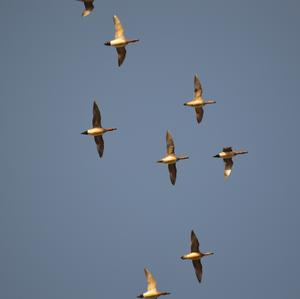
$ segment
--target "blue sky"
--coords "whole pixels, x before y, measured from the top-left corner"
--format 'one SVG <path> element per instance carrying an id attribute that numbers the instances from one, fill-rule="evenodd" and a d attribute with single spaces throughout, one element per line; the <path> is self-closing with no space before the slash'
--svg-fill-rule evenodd
<path id="1" fill-rule="evenodd" d="M 294 298 L 300 294 L 298 253 L 300 249 L 298 172 L 299 125 L 299 3 L 295 1 L 239 1 L 235 0 L 195 1 L 95 1 L 95 9 L 89 17 L 81 18 L 83 5 L 74 1 L 12 1 L 1 2 L 0 34 L 1 38 L 0 101 L 1 166 L 0 211 L 0 297 L 5 299 L 70 298 L 133 298 L 147 288 L 143 270 L 146 265 L 157 279 L 159 289 L 171 292 L 170 299 L 189 298 Z M 105 150 L 103 160 L 98 158 L 93 139 L 79 134 L 91 125 L 93 99 L 100 105 L 104 127 L 118 127 L 116 132 L 105 135 Z M 118 14 L 128 37 L 141 39 L 139 43 L 127 47 L 127 57 L 121 68 L 117 67 L 116 51 L 102 44 L 114 36 L 112 15 Z M 189 250 L 191 228 L 198 234 L 202 250 L 214 251 L 216 255 L 203 259 L 204 271 L 203 283 L 198 285 L 190 262 L 180 260 L 180 256 Z M 177 154 L 187 154 L 191 159 L 177 163 L 178 175 L 175 188 L 170 183 L 166 166 L 154 163 L 165 154 L 165 135 L 167 128 L 173 134 Z M 197 126 L 193 110 L 182 105 L 193 96 L 193 75 L 199 73 L 205 98 L 217 100 L 217 104 L 206 107 L 203 122 Z M 211 158 L 223 147 L 231 145 L 238 149 L 247 149 L 250 154 L 236 158 L 232 176 L 226 181 L 223 177 L 223 161 Z"/>

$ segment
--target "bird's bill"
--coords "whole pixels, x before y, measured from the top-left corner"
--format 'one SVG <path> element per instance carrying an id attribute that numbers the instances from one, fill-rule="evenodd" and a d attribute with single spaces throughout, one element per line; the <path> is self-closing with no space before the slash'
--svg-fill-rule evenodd
<path id="1" fill-rule="evenodd" d="M 189 158 L 188 156 L 187 156 L 182 156 L 177 158 L 180 160 L 190 159 Z"/>
<path id="2" fill-rule="evenodd" d="M 137 39 L 132 39 L 128 41 L 131 43 L 139 42 L 141 40 Z"/>
<path id="3" fill-rule="evenodd" d="M 104 44 L 104 45 L 109 46 L 111 45 L 110 42 L 111 41 L 106 41 Z"/>
<path id="4" fill-rule="evenodd" d="M 106 131 L 112 131 L 117 130 L 117 128 L 107 128 Z"/>
<path id="5" fill-rule="evenodd" d="M 208 100 L 207 99 L 206 104 L 215 104 L 217 102 L 214 100 Z"/>

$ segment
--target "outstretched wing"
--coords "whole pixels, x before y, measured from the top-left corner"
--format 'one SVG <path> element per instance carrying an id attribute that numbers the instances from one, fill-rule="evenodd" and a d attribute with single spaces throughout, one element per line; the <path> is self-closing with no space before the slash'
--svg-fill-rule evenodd
<path id="1" fill-rule="evenodd" d="M 194 269 L 195 269 L 195 273 L 197 278 L 199 282 L 200 283 L 202 279 L 202 265 L 200 259 L 198 260 L 194 260 L 192 261 Z"/>
<path id="2" fill-rule="evenodd" d="M 125 38 L 124 31 L 123 27 L 119 19 L 116 15 L 113 16 L 113 20 L 115 27 L 115 39 L 123 38 L 123 39 Z"/>
<path id="3" fill-rule="evenodd" d="M 166 136 L 167 150 L 167 154 L 169 155 L 174 154 L 175 150 L 174 142 L 171 134 L 169 131 L 167 131 Z"/>
<path id="4" fill-rule="evenodd" d="M 103 155 L 104 149 L 104 141 L 102 136 L 100 135 L 98 136 L 94 136 L 94 138 L 97 148 L 98 153 L 100 157 L 100 159 Z"/>
<path id="5" fill-rule="evenodd" d="M 146 268 L 144 270 L 147 281 L 147 290 L 149 291 L 156 290 L 156 282 L 151 272 Z"/>
<path id="6" fill-rule="evenodd" d="M 99 108 L 95 101 L 94 100 L 93 109 L 93 117 L 92 124 L 94 128 L 97 127 L 101 127 L 99 128 L 103 127 L 101 125 L 101 116 Z"/>
<path id="7" fill-rule="evenodd" d="M 203 117 L 204 111 L 202 107 L 197 107 L 196 109 L 195 107 L 196 114 L 196 118 L 198 123 L 200 123 Z"/>
<path id="8" fill-rule="evenodd" d="M 125 59 L 126 55 L 126 51 L 125 47 L 118 47 L 120 48 L 116 48 L 118 55 L 118 66 L 120 67 Z"/>
<path id="9" fill-rule="evenodd" d="M 91 11 L 94 9 L 94 6 L 92 1 L 84 1 L 84 5 L 86 10 Z"/>
<path id="10" fill-rule="evenodd" d="M 193 230 L 191 232 L 191 252 L 200 252 L 199 249 L 199 242 L 197 237 Z"/>
<path id="11" fill-rule="evenodd" d="M 231 152 L 232 151 L 232 147 L 224 147 L 223 150 L 223 152 Z"/>
<path id="12" fill-rule="evenodd" d="M 226 177 L 230 176 L 232 169 L 233 166 L 233 162 L 232 158 L 225 158 L 227 159 L 223 159 L 224 163 L 225 163 L 224 176 Z"/>
<path id="13" fill-rule="evenodd" d="M 194 77 L 194 98 L 198 98 L 202 97 L 202 87 L 198 76 L 197 73 Z"/>
<path id="14" fill-rule="evenodd" d="M 174 186 L 176 181 L 177 168 L 176 170 L 176 165 L 175 163 L 173 164 L 168 164 L 168 168 L 171 182 Z"/>

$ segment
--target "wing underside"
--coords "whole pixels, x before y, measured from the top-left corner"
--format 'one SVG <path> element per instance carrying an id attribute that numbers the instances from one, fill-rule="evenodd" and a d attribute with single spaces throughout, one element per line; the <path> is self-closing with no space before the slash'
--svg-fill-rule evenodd
<path id="1" fill-rule="evenodd" d="M 197 278 L 200 283 L 202 279 L 202 265 L 200 259 L 198 260 L 194 260 L 192 261 L 194 269 L 195 269 L 195 273 Z"/>
<path id="2" fill-rule="evenodd" d="M 199 123 L 201 122 L 203 117 L 204 111 L 202 107 L 199 107 L 195 108 L 197 122 Z"/>
<path id="3" fill-rule="evenodd" d="M 115 27 L 115 39 L 125 39 L 125 34 L 124 29 L 118 17 L 115 15 L 113 18 L 114 23 Z"/>
<path id="4" fill-rule="evenodd" d="M 223 160 L 225 164 L 224 172 L 224 176 L 226 177 L 230 176 L 232 169 L 233 166 L 233 162 L 232 158 L 226 158 L 228 159 L 223 159 Z"/>
<path id="5" fill-rule="evenodd" d="M 94 138 L 96 145 L 98 153 L 100 158 L 103 156 L 104 148 L 104 141 L 102 136 L 101 135 L 99 136 L 94 136 Z"/>
<path id="6" fill-rule="evenodd" d="M 175 150 L 174 142 L 171 134 L 169 131 L 167 131 L 166 136 L 167 150 L 167 154 L 169 155 L 174 154 Z"/>
<path id="7" fill-rule="evenodd" d="M 147 290 L 150 291 L 156 290 L 156 282 L 151 272 L 146 268 L 144 270 L 147 281 Z"/>
<path id="8" fill-rule="evenodd" d="M 175 163 L 173 164 L 168 164 L 168 168 L 171 182 L 174 186 L 176 182 L 176 178 L 177 172 L 176 165 Z"/>
<path id="9" fill-rule="evenodd" d="M 126 56 L 126 51 L 125 47 L 119 47 L 117 48 L 116 48 L 118 55 L 118 66 L 120 67 L 124 61 Z"/>

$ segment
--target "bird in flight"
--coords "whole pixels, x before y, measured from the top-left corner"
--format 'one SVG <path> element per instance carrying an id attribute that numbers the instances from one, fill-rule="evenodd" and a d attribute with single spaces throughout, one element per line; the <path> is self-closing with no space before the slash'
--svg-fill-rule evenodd
<path id="1" fill-rule="evenodd" d="M 204 113 L 203 107 L 208 104 L 213 104 L 217 102 L 213 100 L 204 100 L 202 97 L 202 92 L 203 94 L 202 87 L 198 76 L 197 73 L 194 77 L 194 97 L 192 100 L 185 103 L 183 104 L 186 106 L 187 106 L 195 108 L 196 115 L 196 119 L 198 123 L 200 123 L 203 117 Z"/>
<path id="2" fill-rule="evenodd" d="M 185 255 L 181 256 L 181 259 L 186 260 L 192 260 L 193 266 L 194 267 L 196 276 L 199 282 L 200 283 L 202 279 L 203 272 L 202 267 L 201 258 L 205 256 L 213 255 L 214 253 L 212 252 L 202 253 L 199 248 L 199 242 L 196 235 L 192 229 L 191 234 L 191 252 Z"/>
<path id="3" fill-rule="evenodd" d="M 101 124 L 101 115 L 98 106 L 94 100 L 93 107 L 93 114 L 92 125 L 93 127 L 87 130 L 82 132 L 81 134 L 94 136 L 94 138 L 97 148 L 98 153 L 101 159 L 102 155 L 103 157 L 104 147 L 104 141 L 102 135 L 107 132 L 117 130 L 116 128 L 103 128 Z"/>
<path id="4" fill-rule="evenodd" d="M 241 150 L 232 150 L 232 147 L 224 147 L 222 151 L 213 157 L 218 158 L 222 158 L 225 164 L 224 175 L 226 177 L 230 176 L 232 169 L 233 165 L 233 161 L 232 158 L 237 155 L 247 154 L 248 152 L 249 151 Z"/>
<path id="5" fill-rule="evenodd" d="M 162 295 L 168 295 L 171 293 L 167 292 L 164 292 L 158 291 L 156 285 L 156 281 L 153 276 L 151 272 L 146 268 L 144 270 L 147 281 L 147 292 L 145 292 L 137 296 L 137 298 L 156 298 Z"/>
<path id="6" fill-rule="evenodd" d="M 167 164 L 168 166 L 169 173 L 171 182 L 174 186 L 175 185 L 177 173 L 176 164 L 177 161 L 182 160 L 190 158 L 186 156 L 176 156 L 175 152 L 175 148 L 173 139 L 171 134 L 168 130 L 166 134 L 167 151 L 167 155 L 157 162 L 160 163 Z"/>
<path id="7" fill-rule="evenodd" d="M 103 43 L 107 46 L 111 46 L 116 48 L 118 56 L 118 66 L 120 67 L 124 61 L 126 56 L 126 51 L 125 46 L 126 46 L 131 43 L 134 43 L 139 41 L 139 39 L 127 39 L 125 36 L 124 30 L 122 25 L 119 19 L 116 15 L 113 15 L 113 20 L 115 28 L 115 37 L 113 40 Z"/>
<path id="8" fill-rule="evenodd" d="M 84 3 L 85 9 L 82 13 L 82 16 L 86 17 L 86 16 L 90 15 L 90 14 L 94 8 L 93 2 L 95 1 L 93 0 L 78 0 L 76 1 L 82 2 Z"/>

